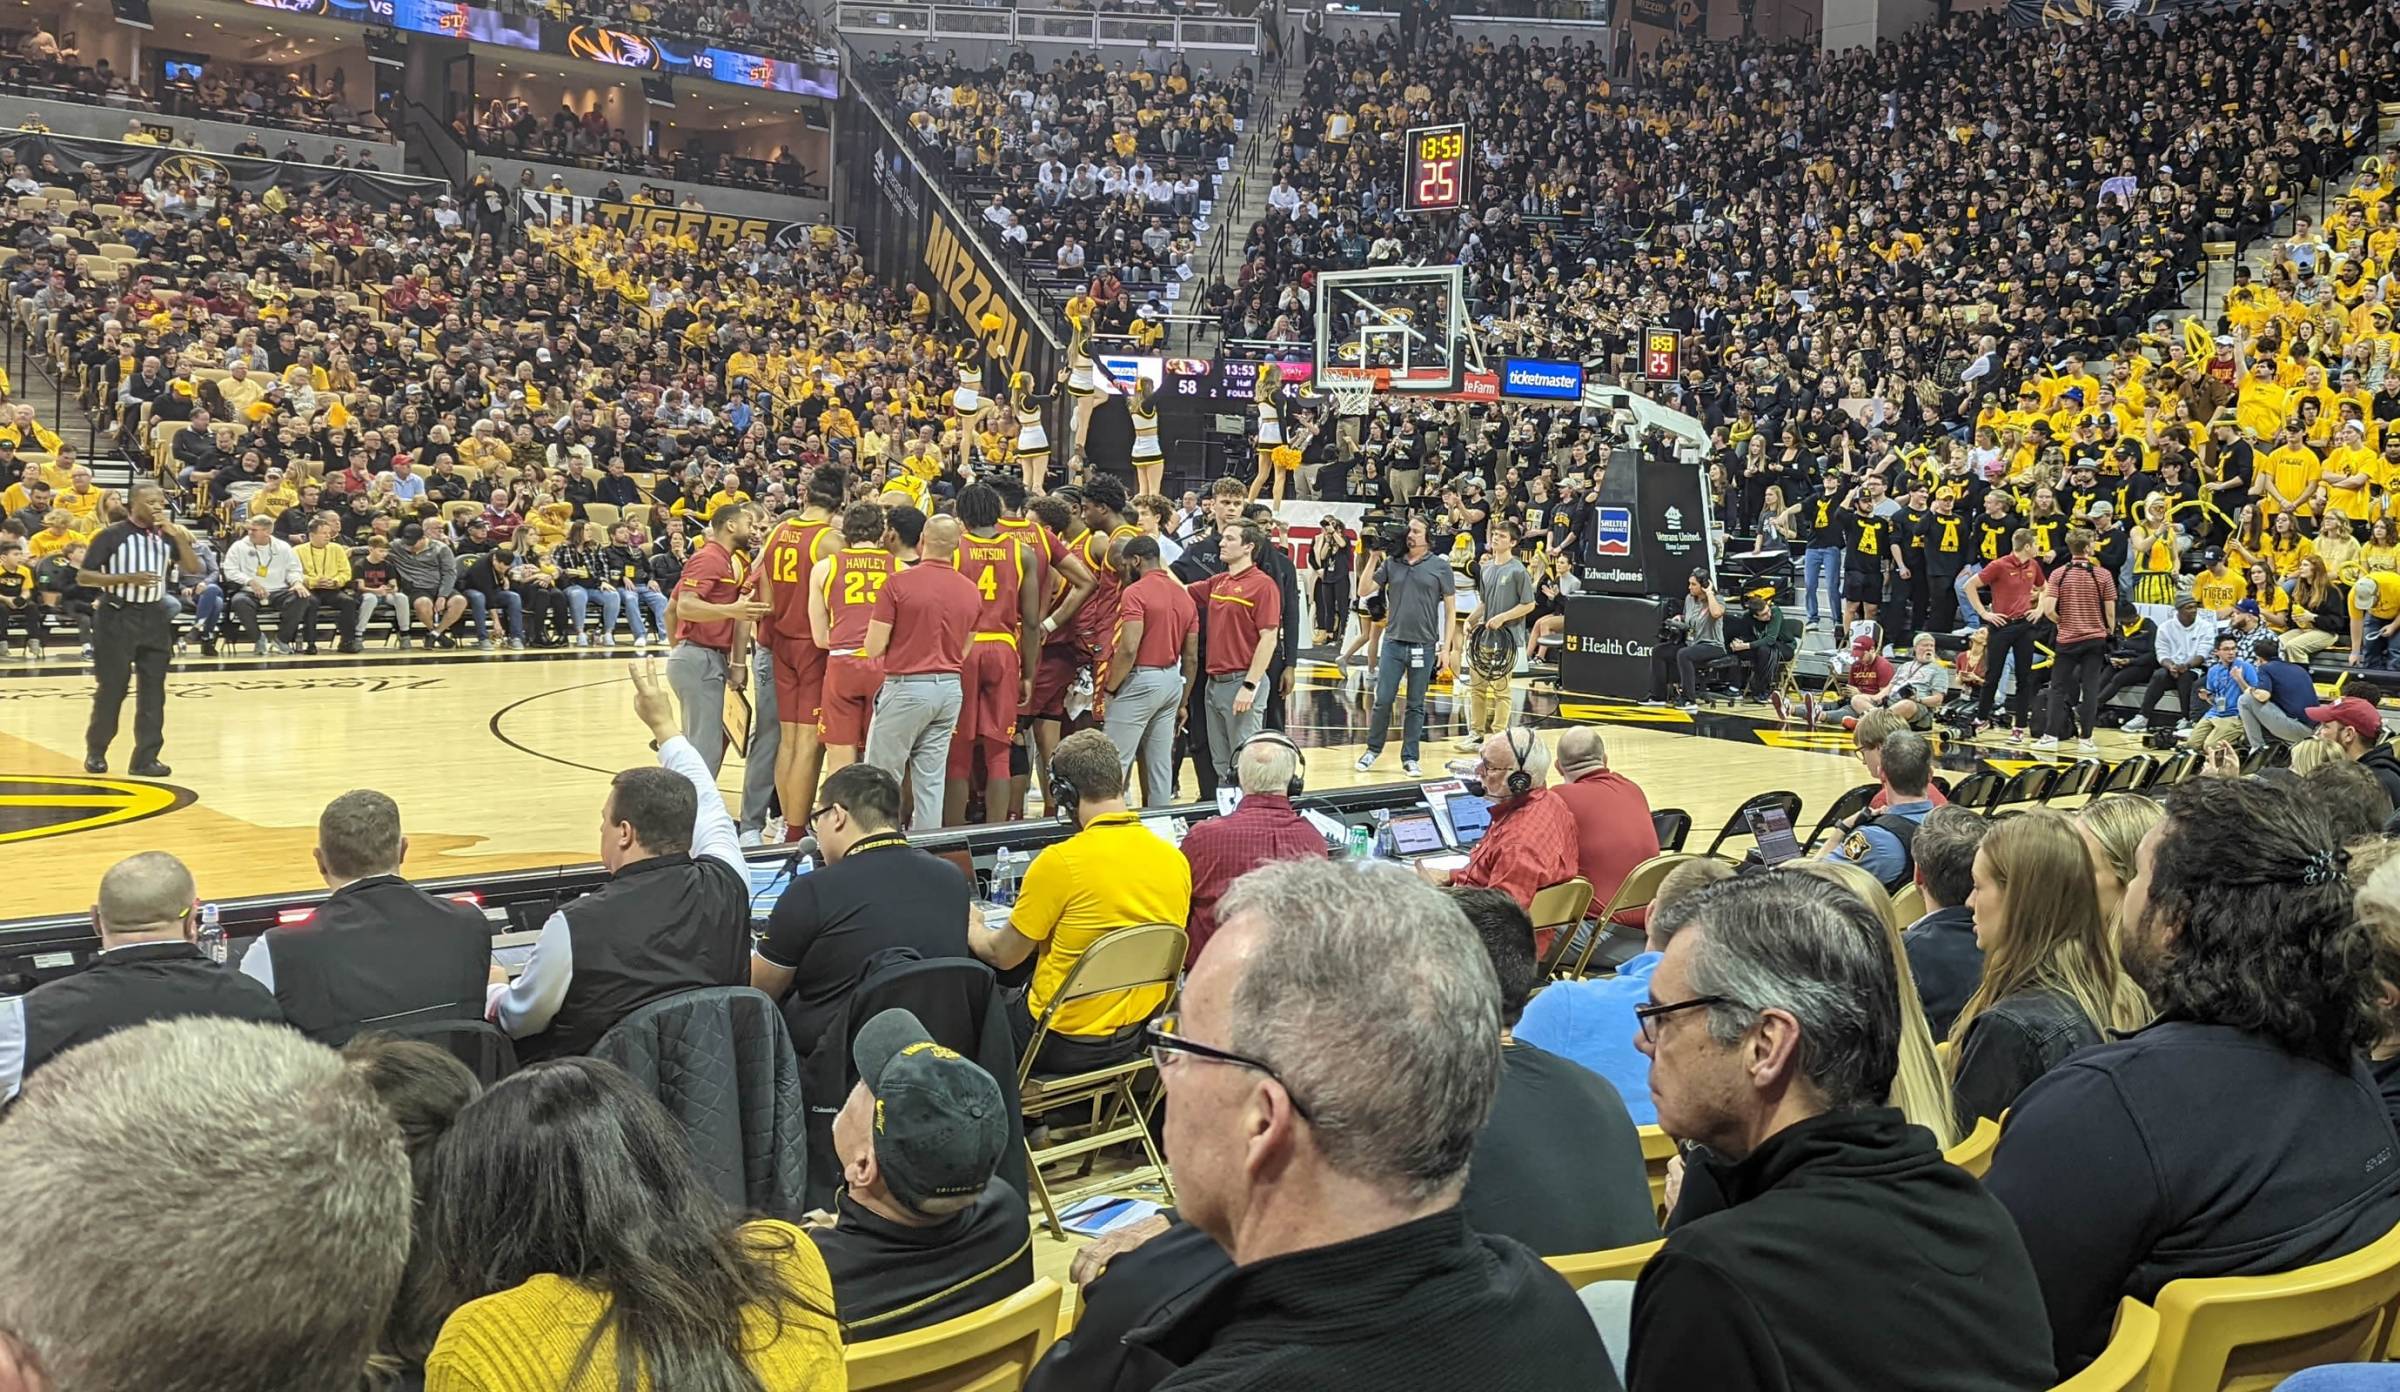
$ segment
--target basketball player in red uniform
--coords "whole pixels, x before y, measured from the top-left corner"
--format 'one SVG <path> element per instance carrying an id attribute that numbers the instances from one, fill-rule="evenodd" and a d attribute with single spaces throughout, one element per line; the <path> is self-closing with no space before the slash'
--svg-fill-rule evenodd
<path id="1" fill-rule="evenodd" d="M 848 506 L 841 517 L 842 546 L 825 554 L 815 565 L 809 586 L 811 636 L 827 655 L 818 730 L 825 754 L 823 772 L 829 774 L 855 761 L 865 743 L 870 712 L 883 680 L 880 663 L 861 652 L 878 595 L 898 566 L 894 556 L 877 544 L 887 531 L 883 508 L 870 502 Z"/>
<path id="2" fill-rule="evenodd" d="M 1096 583 L 1084 561 L 1055 532 L 1026 515 L 1027 501 L 1021 481 L 1001 476 L 991 479 L 1003 502 L 1002 533 L 1016 536 L 1041 554 L 1047 577 L 1032 690 L 1020 713 L 1020 735 L 1030 726 L 1031 754 L 1022 770 L 1012 762 L 1009 805 L 1021 815 L 1028 774 L 1037 775 L 1046 788 L 1048 754 L 1062 734 L 1065 696 L 1080 661 L 1067 626 Z"/>
<path id="3" fill-rule="evenodd" d="M 1024 539 L 1001 531 L 1001 495 L 987 484 L 976 483 L 961 490 L 956 507 L 966 532 L 955 558 L 956 568 L 974 584 L 981 599 L 962 676 L 963 689 L 960 719 L 950 747 L 942 824 L 962 824 L 975 759 L 981 757 L 986 774 L 987 808 L 1000 809 L 1009 789 L 1011 753 L 1020 712 L 1031 696 L 1040 629 L 1045 570 L 1039 554 Z"/>
<path id="4" fill-rule="evenodd" d="M 1078 553 L 1095 578 L 1094 590 L 1075 611 L 1072 627 L 1077 645 L 1093 673 L 1093 717 L 1102 720 L 1108 683 L 1108 662 L 1113 648 L 1122 584 L 1120 566 L 1123 543 L 1140 532 L 1125 516 L 1127 498 L 1122 482 L 1110 475 L 1092 470 L 1082 485 L 1082 519 L 1088 529 L 1076 544 Z"/>
<path id="5" fill-rule="evenodd" d="M 771 605 L 769 616 L 758 623 L 758 639 L 769 649 L 774 665 L 774 687 L 781 738 L 776 757 L 775 785 L 785 816 L 789 841 L 801 837 L 809 810 L 813 808 L 823 753 L 818 735 L 826 657 L 810 631 L 808 580 L 817 561 L 834 548 L 832 516 L 847 492 L 846 472 L 829 465 L 817 468 L 808 479 L 805 508 L 782 519 L 766 537 L 760 568 L 759 596 Z"/>

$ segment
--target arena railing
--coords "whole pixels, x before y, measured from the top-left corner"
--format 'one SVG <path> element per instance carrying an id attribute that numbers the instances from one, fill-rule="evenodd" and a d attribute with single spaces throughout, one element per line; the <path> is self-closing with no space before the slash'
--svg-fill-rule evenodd
<path id="1" fill-rule="evenodd" d="M 1036 42 L 1103 49 L 1141 50 L 1154 41 L 1164 51 L 1258 55 L 1261 49 L 1261 23 L 1237 16 L 1189 16 L 1158 12 L 996 8 L 992 7 L 839 3 L 834 7 L 835 25 L 840 34 L 858 39 L 899 42 L 981 40 L 1007 45 Z"/>

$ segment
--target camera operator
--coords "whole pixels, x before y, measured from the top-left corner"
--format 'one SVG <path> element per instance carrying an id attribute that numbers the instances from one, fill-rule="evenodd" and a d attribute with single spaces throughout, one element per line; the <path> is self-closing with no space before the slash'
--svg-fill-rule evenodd
<path id="1" fill-rule="evenodd" d="M 1675 678 L 1679 676 L 1685 712 L 1697 712 L 1704 668 L 1728 656 L 1724 643 L 1725 606 L 1711 588 L 1706 570 L 1694 570 L 1689 577 L 1681 615 L 1664 620 L 1660 640 L 1652 654 L 1652 695 L 1645 705 L 1666 705 L 1675 692 Z"/>
<path id="2" fill-rule="evenodd" d="M 1389 732 L 1393 704 L 1405 679 L 1406 700 L 1401 759 L 1404 775 L 1413 778 L 1419 774 L 1419 753 L 1426 726 L 1426 692 L 1442 654 L 1447 650 L 1455 608 L 1456 579 L 1447 558 L 1433 550 L 1428 522 L 1422 515 L 1409 515 L 1397 537 L 1387 526 L 1376 544 L 1387 553 L 1375 572 L 1377 588 L 1385 602 L 1387 623 L 1378 667 L 1373 712 L 1365 749 L 1354 767 L 1366 773 L 1379 757 Z"/>
<path id="3" fill-rule="evenodd" d="M 1748 591 L 1746 611 L 1732 616 L 1727 625 L 1728 652 L 1743 662 L 1746 671 L 1745 694 L 1751 700 L 1765 702 L 1775 689 L 1776 680 L 1784 664 L 1792 658 L 1802 635 L 1800 625 L 1775 602 L 1775 591 L 1771 586 Z"/>

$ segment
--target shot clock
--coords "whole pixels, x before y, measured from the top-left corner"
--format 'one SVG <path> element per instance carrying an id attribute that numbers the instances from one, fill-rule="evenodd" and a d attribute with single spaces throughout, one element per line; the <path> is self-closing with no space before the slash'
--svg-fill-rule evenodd
<path id="1" fill-rule="evenodd" d="M 1406 133 L 1406 159 L 1402 209 L 1410 214 L 1456 211 L 1468 205 L 1468 132 L 1464 122 L 1413 128 Z"/>

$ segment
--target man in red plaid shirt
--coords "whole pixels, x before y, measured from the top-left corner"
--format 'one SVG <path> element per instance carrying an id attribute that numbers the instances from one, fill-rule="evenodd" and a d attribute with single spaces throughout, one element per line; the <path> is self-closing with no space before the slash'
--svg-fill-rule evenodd
<path id="1" fill-rule="evenodd" d="M 1570 808 L 1546 785 L 1553 761 L 1549 747 L 1536 730 L 1513 727 L 1488 737 L 1482 748 L 1477 772 L 1486 796 L 1492 799 L 1492 823 L 1464 866 L 1453 872 L 1419 870 L 1433 884 L 1499 889 L 1528 909 L 1536 892 L 1577 875 L 1578 833 Z"/>
<path id="2" fill-rule="evenodd" d="M 1269 730 L 1252 736 L 1236 753 L 1236 774 L 1243 798 L 1232 813 L 1196 823 L 1180 843 L 1193 872 L 1187 962 L 1195 962 L 1216 927 L 1215 905 L 1234 882 L 1254 868 L 1269 861 L 1327 856 L 1325 837 L 1293 807 L 1289 794 L 1300 786 L 1302 762 L 1299 750 L 1285 735 Z"/>

